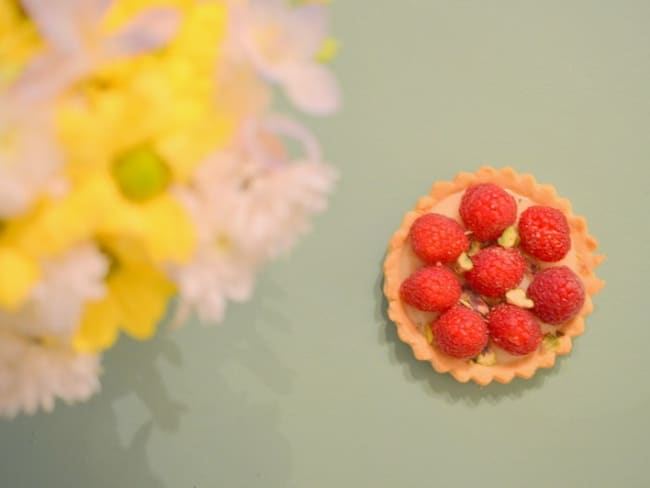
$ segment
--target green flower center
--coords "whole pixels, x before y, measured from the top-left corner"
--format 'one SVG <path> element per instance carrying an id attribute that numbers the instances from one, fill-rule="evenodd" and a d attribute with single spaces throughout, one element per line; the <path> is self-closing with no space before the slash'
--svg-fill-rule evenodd
<path id="1" fill-rule="evenodd" d="M 148 147 L 138 147 L 127 152 L 118 157 L 113 166 L 113 175 L 121 191 L 126 198 L 139 202 L 148 200 L 164 192 L 168 186 L 171 178 L 170 171 L 166 163 L 158 154 Z"/>

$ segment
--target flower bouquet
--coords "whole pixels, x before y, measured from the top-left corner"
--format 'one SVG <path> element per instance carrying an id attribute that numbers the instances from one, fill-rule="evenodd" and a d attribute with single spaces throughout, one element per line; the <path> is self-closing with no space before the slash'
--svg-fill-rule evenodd
<path id="1" fill-rule="evenodd" d="M 336 44 L 328 35 L 327 8 L 323 1 L 225 0 L 2 0 L 0 7 L 0 297 L 0 414 L 7 416 L 52 409 L 58 397 L 68 403 L 85 400 L 98 390 L 101 353 L 115 343 L 121 333 L 143 340 L 152 337 L 172 297 L 177 297 L 175 311 L 179 323 L 193 315 L 203 322 L 221 321 L 227 301 L 245 301 L 251 296 L 256 274 L 267 261 L 288 250 L 307 228 L 312 215 L 323 210 L 336 173 L 324 163 L 317 139 L 293 118 L 273 111 L 272 98 L 278 92 L 298 109 L 314 115 L 329 115 L 339 107 L 339 90 L 327 64 L 336 52 Z"/>

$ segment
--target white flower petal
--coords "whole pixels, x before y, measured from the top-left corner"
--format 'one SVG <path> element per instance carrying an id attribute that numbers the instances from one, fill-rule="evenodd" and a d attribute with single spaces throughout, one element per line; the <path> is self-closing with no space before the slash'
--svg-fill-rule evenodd
<path id="1" fill-rule="evenodd" d="M 232 20 L 232 38 L 228 39 L 229 51 L 236 51 L 238 46 L 258 72 L 268 80 L 278 81 L 281 77 L 285 65 L 312 61 L 326 39 L 328 27 L 327 10 L 325 6 L 312 4 L 292 7 L 283 2 L 265 0 L 263 1 L 253 1 L 246 7 L 233 8 L 234 12 Z"/>
<path id="2" fill-rule="evenodd" d="M 139 15 L 122 31 L 106 40 L 104 44 L 104 55 L 109 59 L 118 57 L 131 56 L 154 50 L 163 46 L 169 42 L 177 32 L 180 25 L 181 17 L 178 9 L 161 7 L 149 10 Z"/>
<path id="3" fill-rule="evenodd" d="M 194 310 L 201 321 L 217 323 L 223 320 L 226 308 L 226 300 L 243 301 L 247 300 L 251 296 L 254 280 L 255 268 L 253 263 L 238 256 L 222 252 L 213 247 L 205 247 L 198 251 L 192 262 L 180 267 L 171 267 L 170 272 L 171 277 L 177 284 L 179 292 L 179 310 L 186 314 L 189 308 Z"/>
<path id="4" fill-rule="evenodd" d="M 0 311 L 0 326 L 10 327 L 15 330 L 37 336 L 44 335 L 55 336 L 67 341 L 77 328 L 82 315 L 85 303 L 90 300 L 98 300 L 104 297 L 106 292 L 104 280 L 109 264 L 105 256 L 93 244 L 82 244 L 71 249 L 61 256 L 49 259 L 42 263 L 43 276 L 37 284 L 27 302 L 18 310 L 14 312 Z"/>
<path id="5" fill-rule="evenodd" d="M 32 197 L 32 191 L 24 182 L 16 178 L 12 175 L 3 174 L 2 168 L 0 165 L 0 219 L 11 217 L 22 213 L 27 209 Z"/>
<path id="6" fill-rule="evenodd" d="M 327 9 L 325 5 L 311 4 L 306 4 L 292 9 L 286 24 L 290 38 L 295 45 L 302 58 L 306 60 L 312 59 L 321 48 L 327 36 L 329 26 Z"/>
<path id="7" fill-rule="evenodd" d="M 46 101 L 57 95 L 73 82 L 91 71 L 93 67 L 120 57 L 131 56 L 159 48 L 167 43 L 177 32 L 180 22 L 180 14 L 176 9 L 163 7 L 150 9 L 137 17 L 122 31 L 102 41 L 99 40 L 100 33 L 97 25 L 112 0 L 62 0 L 53 7 L 51 0 L 23 0 L 39 26 L 44 31 L 43 35 L 50 41 L 51 48 L 35 58 L 28 66 L 10 89 L 8 98 L 13 103 L 32 103 Z M 99 42 L 101 48 L 98 53 L 92 49 L 92 42 Z"/>
<path id="8" fill-rule="evenodd" d="M 299 161 L 282 167 L 278 167 L 257 178 L 246 193 L 236 211 L 235 226 L 233 230 L 238 247 L 253 255 L 258 255 L 264 259 L 272 258 L 289 250 L 295 242 L 308 228 L 310 216 L 325 209 L 328 195 L 331 191 L 337 175 L 330 167 L 319 162 L 307 161 Z"/>
<path id="9" fill-rule="evenodd" d="M 63 161 L 62 153 L 56 142 L 50 112 L 48 106 L 37 106 L 28 111 L 20 112 L 14 110 L 0 115 L 0 218 L 12 217 L 24 212 L 37 195 L 41 193 L 57 174 Z"/>
<path id="10" fill-rule="evenodd" d="M 9 103 L 13 106 L 22 105 L 24 110 L 25 105 L 30 105 L 49 102 L 69 85 L 89 70 L 92 62 L 81 51 L 74 56 L 69 56 L 64 53 L 50 50 L 35 57 L 23 71 L 18 78 L 11 86 L 5 96 Z"/>
<path id="11" fill-rule="evenodd" d="M 326 38 L 329 26 L 327 9 L 324 5 L 306 4 L 295 7 L 286 4 L 286 2 L 263 0 L 261 1 L 252 1 L 247 9 L 242 11 L 239 17 L 241 24 L 246 25 L 250 32 L 271 32 L 275 34 L 272 39 L 263 36 L 257 40 L 262 41 L 284 41 L 284 48 L 295 60 L 300 59 L 304 60 L 311 59 L 318 52 Z M 262 42 L 257 44 L 261 49 L 264 43 Z"/>
<path id="12" fill-rule="evenodd" d="M 301 144 L 305 159 L 313 161 L 320 161 L 322 158 L 322 153 L 318 140 L 306 127 L 287 117 L 276 115 L 272 115 L 261 119 L 258 123 L 261 128 L 270 132 L 277 136 L 290 138 Z"/>
<path id="13" fill-rule="evenodd" d="M 201 301 L 196 303 L 195 304 L 199 319 L 203 322 L 210 322 L 217 323 L 222 321 L 224 317 L 226 308 L 226 300 L 224 294 L 218 289 L 213 287 L 205 290 Z"/>
<path id="14" fill-rule="evenodd" d="M 310 113 L 318 115 L 328 115 L 338 110 L 340 103 L 340 91 L 337 81 L 327 68 L 315 62 L 306 62 L 290 65 L 285 67 L 282 74 L 282 80 L 287 96 L 298 108 Z"/>
<path id="15" fill-rule="evenodd" d="M 40 408 L 48 412 L 52 409 L 57 398 L 69 403 L 86 400 L 99 390 L 100 358 L 96 355 L 77 354 L 65 345 L 43 345 L 28 337 L 7 329 L 0 328 L 0 416 L 12 417 L 21 412 L 32 414 Z"/>
<path id="16" fill-rule="evenodd" d="M 76 53 L 80 51 L 83 45 L 82 38 L 83 32 L 81 24 L 82 20 L 81 16 L 84 0 L 58 0 L 54 2 L 50 0 L 21 0 L 22 6 L 36 24 L 39 31 L 54 49 L 68 53 Z"/>
<path id="17" fill-rule="evenodd" d="M 103 18 L 114 0 L 76 0 L 80 7 L 85 8 L 85 16 L 89 22 L 95 23 L 99 23 Z"/>

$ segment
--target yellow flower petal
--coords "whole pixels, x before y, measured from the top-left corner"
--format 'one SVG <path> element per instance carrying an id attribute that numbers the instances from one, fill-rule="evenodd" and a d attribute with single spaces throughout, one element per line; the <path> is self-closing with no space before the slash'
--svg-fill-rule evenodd
<path id="1" fill-rule="evenodd" d="M 6 226 L 0 237 L 0 243 L 18 248 L 33 257 L 47 257 L 59 254 L 75 244 L 93 237 L 101 220 L 101 216 L 108 212 L 101 206 L 111 202 L 106 195 L 109 189 L 98 179 L 86 181 L 68 194 L 65 198 L 54 201 L 44 200 L 25 216 L 6 222 Z"/>
<path id="2" fill-rule="evenodd" d="M 142 340 L 150 338 L 155 332 L 158 323 L 166 310 L 169 300 L 174 292 L 174 287 L 163 275 L 153 268 L 143 265 L 128 265 L 119 267 L 108 281 L 109 292 L 115 299 L 121 314 L 121 328 L 132 337 Z"/>
<path id="3" fill-rule="evenodd" d="M 146 249 L 141 240 L 137 239 L 132 236 L 122 234 L 111 236 L 98 236 L 98 244 L 114 262 L 114 266 L 122 265 L 150 263 L 151 259 Z"/>
<path id="4" fill-rule="evenodd" d="M 8 3 L 4 2 L 0 3 L 0 47 L 0 91 L 14 81 L 28 63 L 30 59 L 42 46 L 42 42 L 33 24 L 26 21 L 18 3 L 14 1 Z"/>
<path id="5" fill-rule="evenodd" d="M 154 268 L 142 263 L 136 264 L 119 263 L 107 280 L 108 294 L 103 300 L 89 303 L 86 305 L 80 326 L 73 339 L 73 347 L 80 352 L 97 352 L 110 348 L 117 340 L 120 330 L 139 340 L 145 340 L 152 336 L 167 307 L 169 301 L 175 290 L 173 285 L 160 273 Z"/>
<path id="6" fill-rule="evenodd" d="M 188 214 L 178 201 L 169 196 L 165 195 L 154 200 L 141 207 L 143 229 L 142 239 L 149 252 L 152 259 L 156 262 L 170 261 L 185 262 L 191 257 L 196 245 L 196 235 L 195 228 Z"/>
<path id="7" fill-rule="evenodd" d="M 28 297 L 33 287 L 39 279 L 40 273 L 37 263 L 31 259 L 10 248 L 0 248 L 0 307 L 11 310 L 14 310 L 24 303 Z"/>
<path id="8" fill-rule="evenodd" d="M 87 353 L 95 353 L 110 348 L 115 342 L 118 336 L 120 319 L 119 310 L 115 301 L 109 294 L 105 299 L 97 302 L 91 302 L 86 304 L 80 326 L 75 335 L 72 342 L 73 346 L 77 351 Z"/>
<path id="9" fill-rule="evenodd" d="M 96 232 L 105 240 L 118 244 L 120 249 L 125 249 L 124 244 L 134 245 L 133 250 L 145 250 L 148 260 L 158 263 L 167 262 L 183 262 L 190 258 L 196 246 L 195 228 L 189 215 L 178 201 L 168 194 L 164 194 L 145 202 L 132 202 L 123 197 L 114 184 L 109 181 L 110 189 L 106 188 L 102 193 L 102 200 L 93 203 L 98 210 Z"/>
<path id="10" fill-rule="evenodd" d="M 232 138 L 234 123 L 224 116 L 206 115 L 189 124 L 177 128 L 172 132 L 165 133 L 155 141 L 157 150 L 167 161 L 173 174 L 175 181 L 186 182 L 190 179 L 198 165 L 213 151 L 225 145 Z M 181 111 L 182 106 L 178 106 Z"/>
<path id="11" fill-rule="evenodd" d="M 178 33 L 163 50 L 119 60 L 98 68 L 93 76 L 62 97 L 57 124 L 69 153 L 67 172 L 74 181 L 87 175 L 88 171 L 105 169 L 112 164 L 116 155 L 140 144 L 151 143 L 169 167 L 173 181 L 187 181 L 198 164 L 212 151 L 227 143 L 234 133 L 232 116 L 215 103 L 216 94 L 215 69 L 227 25 L 227 14 L 224 2 L 197 2 L 193 0 L 123 0 L 114 2 L 104 21 L 106 32 L 113 32 L 130 21 L 133 17 L 147 8 L 164 5 L 179 8 L 183 21 Z"/>

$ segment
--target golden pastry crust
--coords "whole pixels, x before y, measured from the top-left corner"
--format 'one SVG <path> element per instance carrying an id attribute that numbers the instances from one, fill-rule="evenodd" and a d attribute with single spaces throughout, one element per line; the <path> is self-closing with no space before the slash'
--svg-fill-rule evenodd
<path id="1" fill-rule="evenodd" d="M 548 368 L 554 366 L 556 355 L 569 353 L 572 347 L 572 338 L 584 333 L 584 320 L 593 310 L 592 297 L 604 287 L 604 281 L 595 276 L 594 270 L 606 257 L 601 254 L 595 254 L 598 242 L 588 234 L 587 224 L 584 218 L 573 214 L 570 202 L 558 196 L 553 186 L 538 184 L 531 174 L 518 174 L 511 168 L 507 167 L 498 170 L 490 167 L 482 167 L 475 173 L 459 173 L 452 182 L 435 182 L 429 194 L 419 199 L 414 210 L 407 212 L 399 228 L 392 237 L 384 264 L 384 293 L 388 301 L 388 315 L 396 325 L 400 339 L 411 346 L 416 359 L 430 362 L 438 373 L 449 373 L 460 382 L 472 381 L 485 386 L 494 380 L 501 383 L 509 383 L 514 377 L 531 378 L 538 368 Z M 433 206 L 444 198 L 464 190 L 472 184 L 491 182 L 530 199 L 537 204 L 558 208 L 567 218 L 571 231 L 571 237 L 578 264 L 574 270 L 582 279 L 586 294 L 585 303 L 580 313 L 571 321 L 556 328 L 564 334 L 558 337 L 558 346 L 553 352 L 541 347 L 535 352 L 506 363 L 498 363 L 492 366 L 485 366 L 474 362 L 453 358 L 443 353 L 429 343 L 418 327 L 410 318 L 399 296 L 399 291 L 402 279 L 400 268 L 401 259 L 407 245 L 410 227 L 416 218 L 430 211 Z"/>

